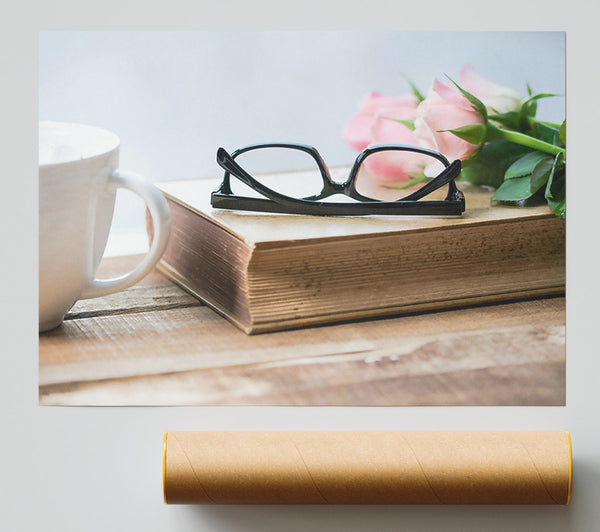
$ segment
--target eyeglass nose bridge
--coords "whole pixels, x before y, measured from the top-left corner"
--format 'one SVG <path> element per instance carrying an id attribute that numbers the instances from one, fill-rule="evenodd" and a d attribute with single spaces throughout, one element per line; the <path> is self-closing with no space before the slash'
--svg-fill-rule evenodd
<path id="1" fill-rule="evenodd" d="M 345 194 L 348 188 L 348 184 L 347 181 L 340 183 L 332 180 L 331 182 L 330 180 L 330 187 L 333 193 Z"/>
<path id="2" fill-rule="evenodd" d="M 321 192 L 317 195 L 312 197 L 313 200 L 327 198 L 338 194 L 350 197 L 354 197 L 355 193 L 352 185 L 351 180 L 347 179 L 342 182 L 334 181 L 327 172 L 327 175 L 323 175 L 323 186 Z"/>

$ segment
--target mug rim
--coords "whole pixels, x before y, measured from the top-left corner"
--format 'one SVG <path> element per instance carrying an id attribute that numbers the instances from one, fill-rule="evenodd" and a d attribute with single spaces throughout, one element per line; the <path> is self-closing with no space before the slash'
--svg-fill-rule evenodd
<path id="1" fill-rule="evenodd" d="M 92 159 L 104 156 L 113 152 L 120 147 L 120 139 L 117 134 L 109 130 L 92 125 L 74 122 L 64 122 L 49 120 L 40 120 L 38 127 L 38 168 L 44 168 L 92 160 Z M 42 124 L 49 124 L 72 127 L 90 130 L 113 138 L 109 145 L 110 147 L 101 151 L 83 157 L 66 159 L 53 162 L 41 163 L 39 161 L 39 132 Z"/>

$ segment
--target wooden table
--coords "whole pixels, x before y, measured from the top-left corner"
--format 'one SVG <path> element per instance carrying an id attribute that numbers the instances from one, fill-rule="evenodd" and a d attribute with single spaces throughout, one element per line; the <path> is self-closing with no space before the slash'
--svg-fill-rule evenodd
<path id="1" fill-rule="evenodd" d="M 137 285 L 113 296 L 77 302 L 60 328 L 39 336 L 39 400 L 41 405 L 565 405 L 565 297 L 553 297 L 404 316 L 248 336 L 156 271 Z M 128 271 L 141 259 L 137 255 L 103 260 L 99 277 L 108 277 Z"/>

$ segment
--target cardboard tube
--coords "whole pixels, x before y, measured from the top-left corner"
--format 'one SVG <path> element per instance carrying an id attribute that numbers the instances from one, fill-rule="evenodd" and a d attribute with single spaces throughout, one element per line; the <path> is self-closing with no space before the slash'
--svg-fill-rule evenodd
<path id="1" fill-rule="evenodd" d="M 571 446 L 569 432 L 167 432 L 164 436 L 163 463 L 163 483 L 165 503 L 192 504 L 569 504 L 571 489 Z"/>

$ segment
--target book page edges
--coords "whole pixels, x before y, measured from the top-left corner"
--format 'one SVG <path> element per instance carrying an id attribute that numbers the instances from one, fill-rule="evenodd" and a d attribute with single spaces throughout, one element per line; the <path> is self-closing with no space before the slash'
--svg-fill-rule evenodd
<path id="1" fill-rule="evenodd" d="M 174 269 L 162 261 L 157 268 L 188 293 L 201 300 L 208 306 L 235 325 L 247 334 L 259 334 L 284 330 L 352 321 L 363 319 L 394 317 L 401 315 L 408 315 L 431 310 L 440 310 L 445 308 L 466 307 L 483 303 L 492 303 L 544 296 L 558 296 L 564 294 L 565 289 L 564 285 L 537 289 L 507 292 L 487 295 L 400 305 L 388 307 L 356 310 L 346 310 L 325 314 L 316 314 L 281 320 L 251 321 L 245 321 L 216 302 L 207 293 L 192 288 L 187 280 Z"/>
<path id="2" fill-rule="evenodd" d="M 364 319 L 383 318 L 389 318 L 414 314 L 435 310 L 441 310 L 455 308 L 514 301 L 530 298 L 546 296 L 559 296 L 564 294 L 565 290 L 564 285 L 538 289 L 493 294 L 455 299 L 432 301 L 378 308 L 354 310 L 348 310 L 325 314 L 317 314 L 290 319 L 263 321 L 248 323 L 241 322 L 234 316 L 230 316 L 221 309 L 205 301 L 222 315 L 240 327 L 248 334 L 258 334 L 314 326 L 343 323 Z"/>

